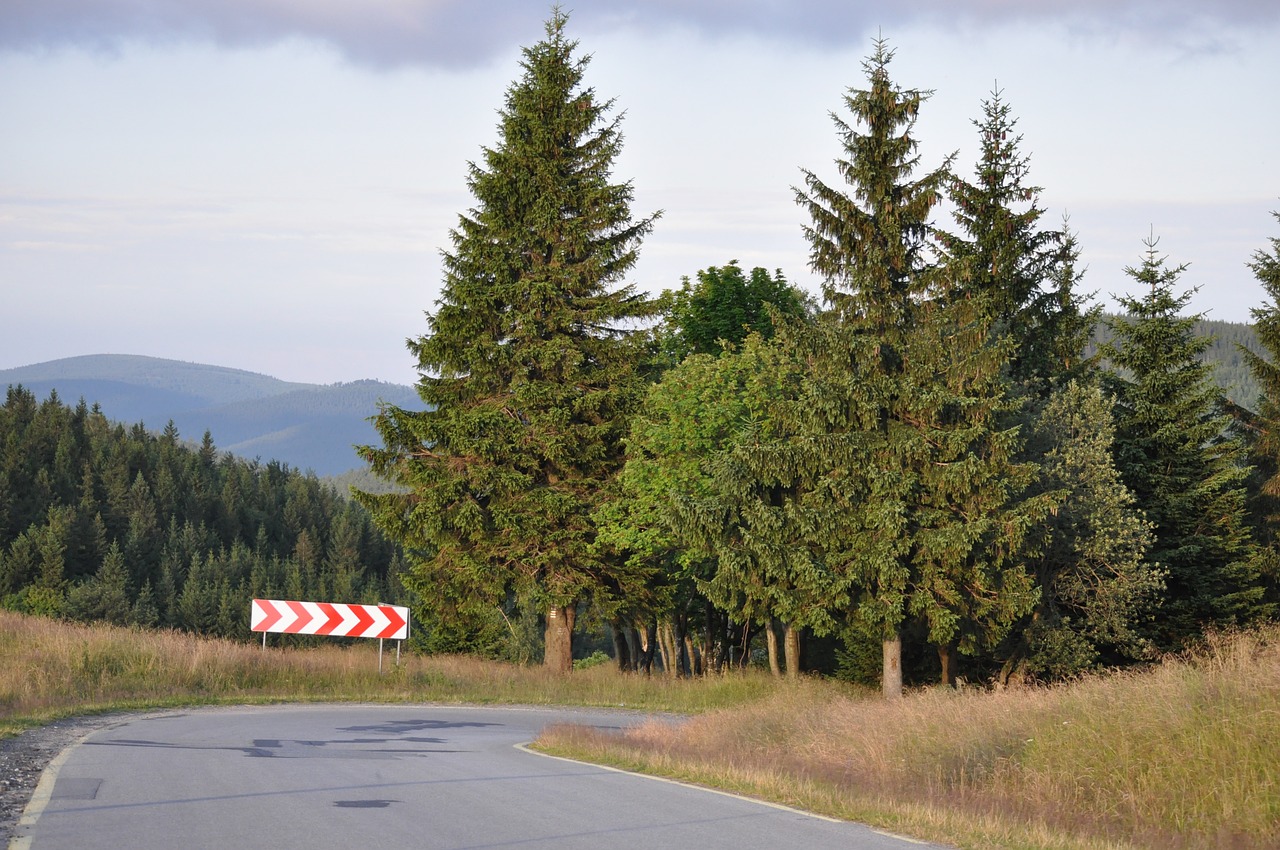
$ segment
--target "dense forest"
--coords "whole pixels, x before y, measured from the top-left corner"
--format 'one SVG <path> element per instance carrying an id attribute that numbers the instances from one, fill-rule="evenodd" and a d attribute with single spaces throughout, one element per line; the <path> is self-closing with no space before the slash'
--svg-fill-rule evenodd
<path id="1" fill-rule="evenodd" d="M 1246 353 L 1265 354 L 1252 325 L 1197 317 L 1192 326 L 1193 335 L 1210 341 L 1200 358 L 1209 368 L 1213 379 L 1230 401 L 1250 409 L 1256 406 L 1262 393 L 1262 388 L 1250 369 Z M 1100 320 L 1096 326 L 1092 340 L 1084 352 L 1085 356 L 1095 355 L 1100 347 L 1113 339 L 1107 320 Z M 1112 321 L 1125 317 L 1111 316 L 1106 318 Z"/>
<path id="2" fill-rule="evenodd" d="M 42 401 L 21 386 L 10 386 L 0 416 L 0 601 L 9 609 L 82 620 L 176 628 L 204 634 L 249 638 L 249 604 L 254 597 L 370 602 L 400 600 L 400 549 L 373 526 L 365 511 L 316 478 L 276 462 L 248 462 L 218 451 L 207 431 L 195 446 L 184 442 L 172 424 L 159 433 L 111 422 L 97 406 L 67 405 L 54 392 Z"/>

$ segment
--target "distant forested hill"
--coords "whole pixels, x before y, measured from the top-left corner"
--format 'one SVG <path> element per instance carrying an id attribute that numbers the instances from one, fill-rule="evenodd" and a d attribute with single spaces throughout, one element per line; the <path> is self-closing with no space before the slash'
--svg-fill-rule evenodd
<path id="1" fill-rule="evenodd" d="M 376 413 L 379 400 L 411 408 L 422 404 L 412 387 L 369 380 L 329 385 L 294 383 L 243 370 L 133 355 L 95 355 L 69 358 L 0 371 L 0 388 L 20 384 L 42 400 L 55 390 L 62 401 L 74 405 L 80 398 L 99 407 L 109 419 L 131 425 L 140 422 L 157 433 L 172 419 L 183 439 L 198 443 L 209 430 L 218 449 L 248 459 L 276 460 L 303 471 L 310 470 L 321 476 L 334 476 L 365 466 L 352 449 L 355 444 L 378 443 L 378 436 L 366 419 Z"/>
<path id="2" fill-rule="evenodd" d="M 1267 356 L 1259 344 L 1252 325 L 1242 323 L 1202 320 L 1195 323 L 1195 333 L 1200 336 L 1211 335 L 1215 340 L 1205 354 L 1205 361 L 1213 366 L 1216 381 L 1223 389 L 1225 395 L 1236 403 L 1249 409 L 1254 409 L 1261 390 L 1250 373 L 1238 346 L 1243 346 L 1254 352 Z M 1096 350 L 1096 346 L 1110 339 L 1112 335 L 1104 322 L 1096 330 L 1092 350 Z"/>
<path id="3" fill-rule="evenodd" d="M 19 383 L 42 400 L 54 389 L 62 401 L 73 405 L 82 397 L 90 405 L 97 404 L 109 419 L 131 425 L 141 422 L 157 433 L 172 419 L 182 438 L 197 444 L 208 429 L 218 449 L 248 459 L 275 460 L 322 477 L 350 474 L 374 488 L 352 446 L 381 443 L 368 418 L 376 413 L 379 401 L 414 409 L 422 404 L 413 387 L 370 380 L 324 385 L 287 382 L 266 375 L 230 368 L 133 355 L 95 355 L 75 357 L 0 371 L 0 390 Z M 1237 349 L 1237 343 L 1260 352 L 1252 326 L 1243 323 L 1198 321 L 1197 333 L 1214 335 L 1216 341 L 1206 354 L 1220 385 L 1232 400 L 1252 410 L 1260 392 Z M 1105 325 L 1099 325 L 1094 343 L 1110 338 Z"/>

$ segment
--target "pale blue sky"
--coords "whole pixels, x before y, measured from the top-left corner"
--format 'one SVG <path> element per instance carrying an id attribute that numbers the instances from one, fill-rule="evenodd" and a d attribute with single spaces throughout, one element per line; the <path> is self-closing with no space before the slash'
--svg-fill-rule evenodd
<path id="1" fill-rule="evenodd" d="M 441 282 L 439 254 L 458 215 L 473 203 L 464 185 L 465 164 L 496 141 L 496 112 L 518 71 L 519 47 L 538 41 L 549 6 L 512 0 L 5 0 L 0 15 L 0 369 L 80 354 L 130 353 L 225 365 L 318 384 L 372 378 L 410 384 L 417 376 L 403 339 L 423 333 Z M 1191 263 L 1181 281 L 1202 288 L 1191 305 L 1215 318 L 1243 321 L 1264 296 L 1244 264 L 1280 230 L 1270 211 L 1280 208 L 1280 108 L 1280 3 L 1137 0 L 1128 3 L 959 0 L 891 4 L 584 0 L 570 5 L 570 32 L 593 57 L 586 82 L 624 111 L 625 146 L 614 176 L 635 183 L 635 215 L 664 210 L 631 280 L 650 292 L 678 286 L 680 277 L 731 260 L 776 269 L 816 292 L 791 190 L 804 167 L 827 174 L 840 148 L 829 114 L 862 79 L 860 63 L 878 31 L 898 50 L 891 69 L 900 85 L 935 89 L 918 125 L 925 167 L 958 150 L 961 171 L 970 171 L 977 149 L 972 122 L 996 81 L 1016 114 L 1050 225 L 1069 214 L 1089 267 L 1084 287 L 1102 297 L 1130 289 L 1122 268 L 1140 262 L 1143 239 L 1153 230 L 1171 263 Z"/>

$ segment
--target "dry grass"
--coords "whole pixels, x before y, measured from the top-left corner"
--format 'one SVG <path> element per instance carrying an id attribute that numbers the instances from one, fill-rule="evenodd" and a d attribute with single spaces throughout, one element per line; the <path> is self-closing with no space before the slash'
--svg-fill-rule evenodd
<path id="1" fill-rule="evenodd" d="M 1212 640 L 1202 652 L 1141 672 L 1087 678 L 1067 686 L 999 693 L 924 691 L 892 705 L 868 695 L 856 699 L 812 681 L 747 706 L 709 712 L 677 727 L 654 722 L 629 733 L 607 735 L 571 728 L 550 729 L 538 743 L 545 749 L 702 782 L 968 847 L 1037 847 L 1280 848 L 1280 628 Z"/>
<path id="2" fill-rule="evenodd" d="M 290 701 L 396 701 L 586 705 L 687 713 L 759 699 L 777 685 L 764 675 L 733 676 L 704 682 L 623 676 L 604 666 L 580 671 L 569 677 L 550 674 L 539 667 L 522 667 L 464 657 L 405 657 L 397 668 L 390 646 L 384 656 L 384 675 L 378 673 L 377 643 L 371 641 L 306 649 L 278 649 L 167 632 L 80 625 L 35 618 L 0 610 L 0 737 L 61 716 L 130 708 L 197 704 Z"/>
<path id="3" fill-rule="evenodd" d="M 1201 653 L 1142 672 L 1088 678 L 1067 686 L 1000 693 L 926 691 L 893 704 L 816 679 L 784 684 L 763 675 L 736 675 L 691 681 L 621 675 L 604 665 L 562 677 L 545 671 L 459 657 L 406 657 L 398 668 L 387 654 L 384 675 L 379 675 L 376 643 L 283 651 L 178 634 L 71 625 L 0 611 L 0 736 L 70 714 L 156 706 L 320 700 L 503 703 L 621 707 L 696 715 L 685 722 L 653 721 L 622 736 L 569 727 L 549 730 L 539 743 L 543 749 L 734 790 L 928 839 L 973 848 L 1131 848 L 1280 848 L 1280 628 L 1212 640 Z"/>

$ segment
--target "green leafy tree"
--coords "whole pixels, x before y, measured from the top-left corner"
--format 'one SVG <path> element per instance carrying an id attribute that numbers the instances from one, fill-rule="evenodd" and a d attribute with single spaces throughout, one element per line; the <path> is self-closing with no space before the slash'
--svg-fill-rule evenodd
<path id="1" fill-rule="evenodd" d="M 772 337 L 775 317 L 803 318 L 809 311 L 808 296 L 787 281 L 780 270 L 771 275 L 765 268 L 755 267 L 747 275 L 734 260 L 724 266 L 708 268 L 697 273 L 696 283 L 685 277 L 680 290 L 667 292 L 663 295 L 667 331 L 662 338 L 662 345 L 675 364 L 691 353 L 718 355 L 724 343 L 739 344 L 752 332 L 767 340 Z"/>
<path id="2" fill-rule="evenodd" d="M 788 359 L 788 348 L 769 344 L 753 333 L 741 346 L 712 354 L 692 354 L 651 389 L 643 412 L 632 421 L 628 461 L 621 480 L 625 492 L 622 516 L 605 527 L 605 540 L 618 541 L 635 557 L 651 560 L 672 559 L 666 570 L 681 581 L 692 580 L 699 592 L 736 622 L 764 624 L 769 635 L 775 618 L 784 624 L 786 669 L 790 675 L 799 675 L 799 631 L 807 627 L 828 632 L 833 626 L 832 610 L 841 607 L 839 588 L 805 536 L 804 476 L 780 458 L 794 434 L 778 431 L 784 420 L 777 415 L 803 380 L 803 363 Z M 771 667 L 778 671 L 776 643 L 769 641 Z"/>
<path id="3" fill-rule="evenodd" d="M 423 376 L 418 387 L 427 410 L 382 409 L 375 421 L 385 447 L 363 449 L 376 472 L 408 489 L 405 494 L 359 494 L 384 529 L 403 543 L 416 560 L 407 584 L 427 602 L 442 593 L 497 605 L 512 595 L 531 601 L 546 618 L 544 663 L 555 670 L 571 671 L 573 620 L 577 603 L 604 590 L 620 566 L 596 555 L 592 512 L 620 465 L 627 419 L 645 389 L 637 370 L 643 335 L 632 327 L 656 311 L 652 303 L 621 283 L 657 216 L 631 219 L 631 184 L 612 182 L 611 169 L 622 145 L 618 121 L 607 117 L 612 105 L 581 85 L 588 60 L 575 58 L 576 43 L 566 37 L 567 16 L 557 8 L 546 25 L 546 39 L 524 50 L 523 77 L 508 90 L 497 147 L 484 149 L 484 166 L 471 164 L 468 185 L 478 202 L 453 231 L 442 294 L 426 335 L 409 343 Z"/>
<path id="4" fill-rule="evenodd" d="M 1115 459 L 1123 479 L 1154 526 L 1155 540 L 1148 557 L 1165 572 L 1167 591 L 1158 617 L 1144 633 L 1160 650 L 1178 650 L 1210 628 L 1243 624 L 1264 613 L 1256 548 L 1246 522 L 1244 485 L 1248 472 L 1243 443 L 1229 431 L 1218 391 L 1200 357 L 1211 341 L 1193 335 L 1196 316 L 1181 316 L 1195 289 L 1176 294 L 1174 288 L 1186 266 L 1168 267 L 1156 251 L 1157 239 L 1149 238 L 1141 267 L 1126 267 L 1126 273 L 1146 291 L 1141 297 L 1127 296 L 1118 299 L 1127 317 L 1107 320 L 1114 339 L 1101 350 L 1111 364 L 1108 385 L 1116 400 L 1117 421 Z"/>

